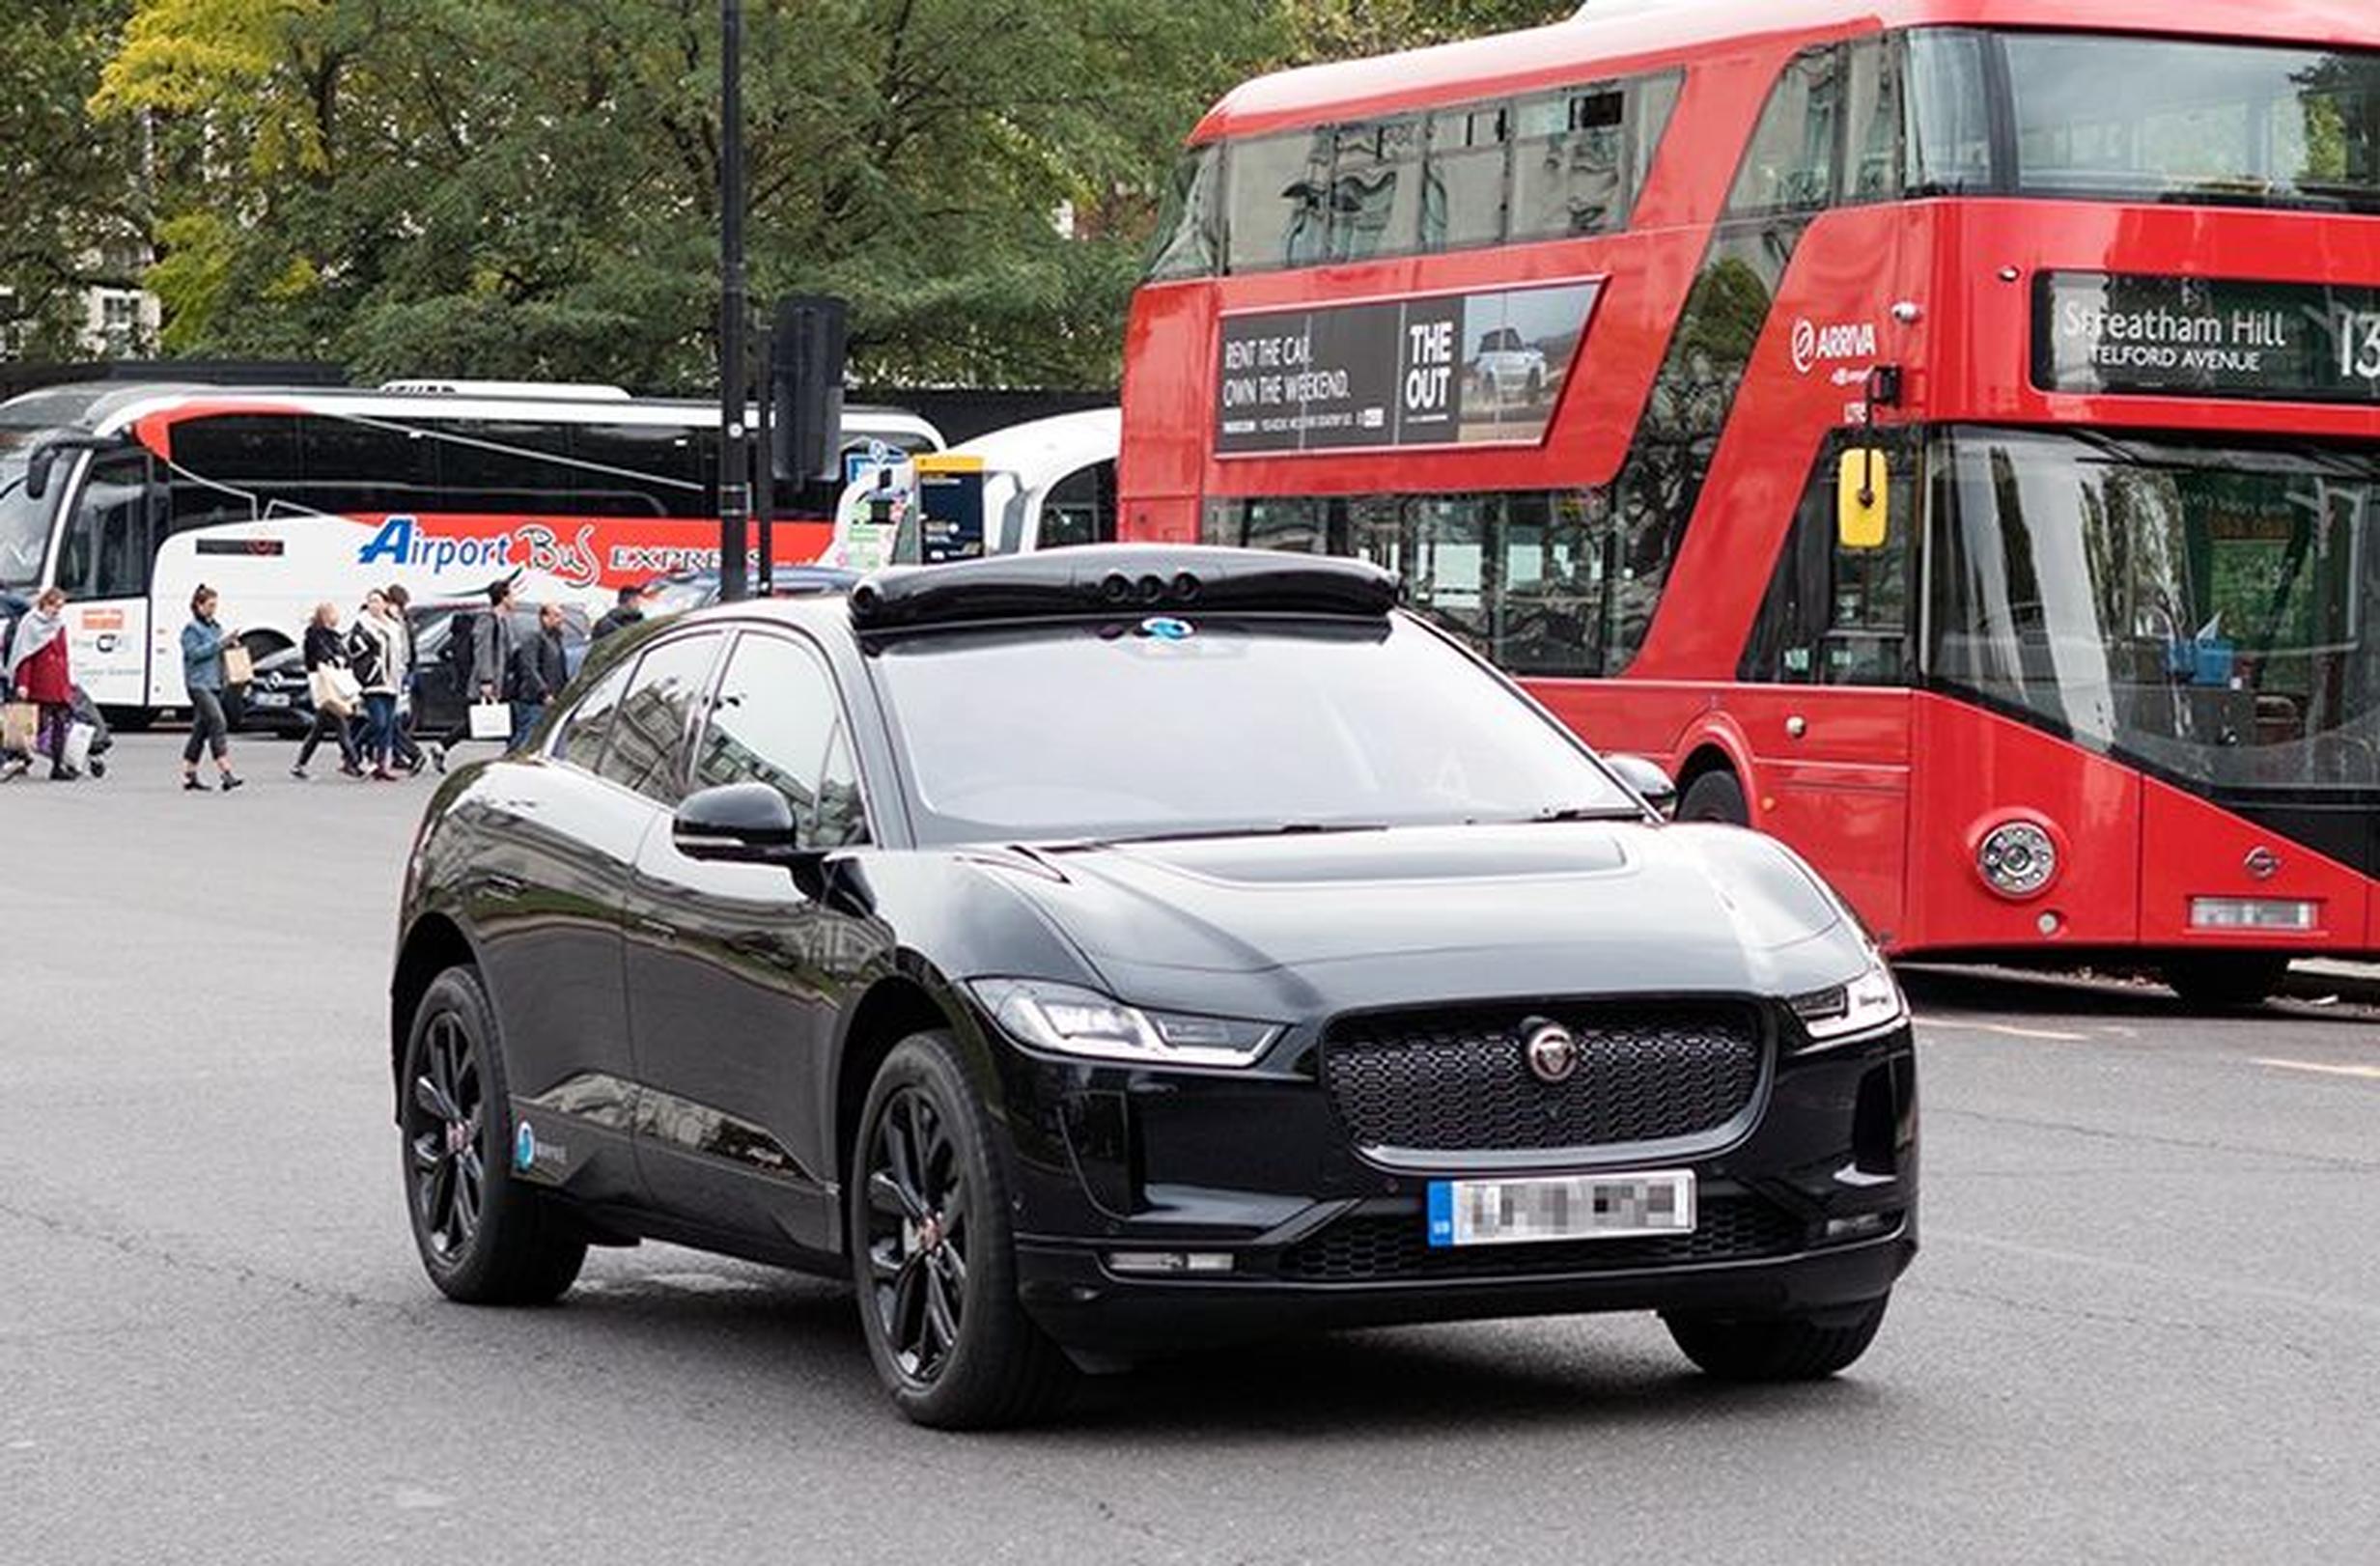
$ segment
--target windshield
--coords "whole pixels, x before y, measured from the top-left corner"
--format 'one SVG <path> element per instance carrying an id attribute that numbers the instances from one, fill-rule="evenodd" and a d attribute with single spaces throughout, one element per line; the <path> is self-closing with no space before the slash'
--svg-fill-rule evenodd
<path id="1" fill-rule="evenodd" d="M 1942 192 L 1996 188 L 2062 196 L 2265 205 L 2380 212 L 2380 51 L 2066 33 L 1980 33 L 1955 29 L 1924 29 L 1912 34 L 1909 74 L 1910 188 Z M 2014 168 L 1995 172 L 1986 82 L 2004 82 Z"/>
<path id="2" fill-rule="evenodd" d="M 2225 790 L 2380 788 L 2380 561 L 2372 518 L 2380 498 L 2380 453 L 2371 449 L 1964 429 L 1950 432 L 1936 454 L 1931 620 L 1935 677 L 2050 720 L 2086 742 L 2118 751 L 2186 782 Z"/>
<path id="3" fill-rule="evenodd" d="M 27 497 L 24 487 L 25 469 L 21 454 L 0 453 L 0 587 L 31 588 L 40 582 L 56 497 L 55 478 L 51 491 L 38 502 Z"/>
<path id="4" fill-rule="evenodd" d="M 1151 620 L 1133 626 L 1037 626 L 914 636 L 890 643 L 869 660 L 904 749 L 923 842 L 1139 837 L 1295 827 L 1529 820 L 1557 811 L 1636 813 L 1630 797 L 1565 731 L 1431 631 L 1401 617 L 1385 624 Z"/>

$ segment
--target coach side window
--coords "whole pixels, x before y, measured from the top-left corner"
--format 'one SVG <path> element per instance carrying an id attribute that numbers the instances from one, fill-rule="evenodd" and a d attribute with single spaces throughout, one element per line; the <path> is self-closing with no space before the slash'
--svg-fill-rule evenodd
<path id="1" fill-rule="evenodd" d="M 147 593 L 152 551 L 150 466 L 145 454 L 95 458 L 84 481 L 65 537 L 55 580 L 75 597 L 100 599 L 138 597 Z"/>
<path id="2" fill-rule="evenodd" d="M 598 773 L 672 808 L 683 798 L 691 728 L 723 635 L 710 632 L 664 641 L 644 654 L 612 719 L 608 741 L 598 766 Z"/>
<path id="3" fill-rule="evenodd" d="M 1744 157 L 1729 203 L 1730 215 L 1748 215 L 1816 210 L 1834 204 L 1836 153 L 1845 110 L 1841 50 L 1830 46 L 1802 53 L 1787 63 L 1769 98 Z"/>

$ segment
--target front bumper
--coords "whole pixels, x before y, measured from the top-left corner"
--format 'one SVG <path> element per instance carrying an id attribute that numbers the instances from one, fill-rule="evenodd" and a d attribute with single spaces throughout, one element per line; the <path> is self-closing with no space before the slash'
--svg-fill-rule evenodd
<path id="1" fill-rule="evenodd" d="M 1356 1148 L 1320 1076 L 1317 1048 L 1275 1052 L 1286 1064 L 1242 1072 L 1177 1072 L 1051 1060 L 1012 1045 L 986 1024 L 1009 1139 L 1021 1298 L 1042 1328 L 1077 1354 L 1132 1358 L 1183 1347 L 1306 1329 L 1540 1314 L 1653 1309 L 1763 1317 L 1848 1309 L 1885 1294 L 1917 1251 L 1918 1125 L 1914 1052 L 1908 1026 L 1839 1048 L 1794 1055 L 1774 1045 L 1750 1112 L 1718 1144 L 1693 1149 L 1597 1147 L 1539 1162 L 1484 1155 L 1473 1167 L 1401 1167 Z M 1428 1247 L 1425 1210 L 1430 1179 L 1656 1169 L 1693 1168 L 1701 1218 L 1694 1237 L 1638 1237 L 1481 1247 Z M 1154 1272 L 1118 1268 L 1119 1252 L 1228 1258 L 1227 1272 Z"/>

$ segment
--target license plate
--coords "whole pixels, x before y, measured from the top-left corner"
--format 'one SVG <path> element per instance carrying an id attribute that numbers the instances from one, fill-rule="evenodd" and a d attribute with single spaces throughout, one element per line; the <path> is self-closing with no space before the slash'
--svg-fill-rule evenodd
<path id="1" fill-rule="evenodd" d="M 287 693 L 271 691 L 260 691 L 253 695 L 253 704 L 262 709 L 285 709 L 291 706 L 293 698 Z"/>
<path id="2" fill-rule="evenodd" d="M 1695 1225 L 1694 1177 L 1691 1170 L 1495 1180 L 1433 1181 L 1428 1186 L 1428 1244 L 1439 1247 L 1691 1233 Z"/>

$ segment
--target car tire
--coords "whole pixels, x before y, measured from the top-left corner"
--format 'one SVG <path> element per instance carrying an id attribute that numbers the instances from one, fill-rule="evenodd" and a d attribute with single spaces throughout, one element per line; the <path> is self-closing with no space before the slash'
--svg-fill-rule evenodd
<path id="1" fill-rule="evenodd" d="M 949 1034 L 937 1031 L 910 1036 L 891 1050 L 869 1087 L 853 1154 L 849 1197 L 850 1246 L 863 1331 L 876 1371 L 903 1414 L 918 1424 L 944 1429 L 986 1429 L 1030 1422 L 1060 1404 L 1073 1378 L 1072 1365 L 1027 1315 L 1018 1295 L 1009 1189 L 990 1116 Z"/>
<path id="2" fill-rule="evenodd" d="M 496 1016 L 475 970 L 456 966 L 434 980 L 409 1020 L 399 1112 L 407 1215 L 418 1252 L 433 1283 L 450 1298 L 469 1304 L 547 1304 L 569 1291 L 583 1264 L 588 1242 L 547 1197 L 515 1176 L 510 1157 L 515 1133 Z"/>
<path id="3" fill-rule="evenodd" d="M 1674 819 L 1685 822 L 1715 822 L 1749 827 L 1750 820 L 1747 798 L 1742 784 L 1732 771 L 1721 769 L 1706 772 L 1694 779 L 1680 799 Z"/>
<path id="4" fill-rule="evenodd" d="M 1823 1317 L 1727 1318 L 1680 1313 L 1663 1317 L 1677 1347 L 1705 1374 L 1723 1381 L 1750 1383 L 1798 1382 L 1825 1379 L 1848 1367 L 1866 1351 L 1882 1324 L 1890 1300 L 1889 1293 L 1848 1313 L 1830 1313 Z"/>
<path id="5" fill-rule="evenodd" d="M 2191 1010 L 2213 1012 L 2236 1011 L 2258 1007 L 2279 990 L 2287 972 L 2290 960 L 2283 954 L 2206 952 L 2177 958 L 2162 965 L 2160 972 L 2165 981 Z"/>
<path id="6" fill-rule="evenodd" d="M 129 734 L 146 732 L 155 724 L 159 714 L 158 710 L 146 707 L 108 707 L 101 710 L 102 713 L 112 731 Z"/>

